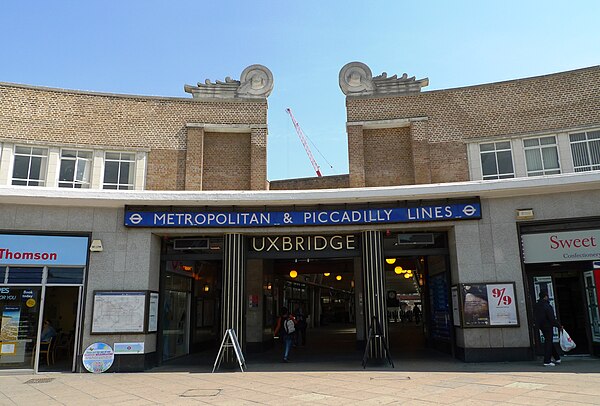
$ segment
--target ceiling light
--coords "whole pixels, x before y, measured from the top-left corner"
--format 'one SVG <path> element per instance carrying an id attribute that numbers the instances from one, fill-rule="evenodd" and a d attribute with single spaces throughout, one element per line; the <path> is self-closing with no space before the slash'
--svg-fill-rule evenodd
<path id="1" fill-rule="evenodd" d="M 289 274 L 289 275 L 291 278 L 295 278 L 299 275 L 298 274 L 296 270 L 291 270 Z"/>
<path id="2" fill-rule="evenodd" d="M 341 279 L 342 281 L 342 276 L 341 275 L 337 275 L 336 278 L 336 280 L 340 281 Z"/>
<path id="3" fill-rule="evenodd" d="M 411 275 L 407 273 L 405 273 L 404 276 L 404 278 L 408 279 L 411 278 Z"/>
<path id="4" fill-rule="evenodd" d="M 331 275 L 329 274 L 331 273 L 328 272 L 324 273 L 325 278 L 326 277 L 329 277 Z"/>
<path id="5" fill-rule="evenodd" d="M 396 258 L 386 258 L 386 262 L 391 265 L 395 263 L 396 262 Z"/>
<path id="6" fill-rule="evenodd" d="M 394 268 L 394 272 L 397 274 L 399 274 L 403 273 L 403 268 L 400 266 L 398 266 Z"/>

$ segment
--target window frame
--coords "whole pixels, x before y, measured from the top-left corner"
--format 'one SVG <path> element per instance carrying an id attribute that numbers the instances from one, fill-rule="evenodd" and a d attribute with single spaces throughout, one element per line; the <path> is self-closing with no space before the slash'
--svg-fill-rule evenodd
<path id="1" fill-rule="evenodd" d="M 516 178 L 515 161 L 513 147 L 511 140 L 505 140 L 491 141 L 478 143 L 478 150 L 482 180 L 493 180 L 513 178 Z M 498 152 L 506 152 L 506 151 L 510 152 L 510 160 L 512 172 L 500 173 L 498 157 Z M 483 155 L 493 155 L 496 169 L 496 173 L 491 175 L 484 174 L 484 168 Z M 494 145 L 494 149 L 489 151 L 482 151 L 482 145 Z M 501 143 L 508 143 L 509 148 L 498 149 L 497 144 Z"/>
<path id="2" fill-rule="evenodd" d="M 587 130 L 572 132 L 568 132 L 568 138 L 573 164 L 573 170 L 575 173 L 595 171 L 600 170 L 600 129 L 593 129 L 591 130 Z M 588 165 L 577 165 L 577 161 L 574 152 L 573 146 L 576 145 L 585 145 L 586 153 L 586 157 L 588 160 Z M 592 163 L 593 159 L 592 152 L 590 148 L 590 142 L 597 142 L 598 146 L 596 154 L 598 158 L 597 163 Z M 572 136 L 579 134 L 584 134 L 585 140 L 575 141 L 572 140 Z M 598 133 L 599 137 L 591 139 L 589 137 L 589 133 Z"/>
<path id="3" fill-rule="evenodd" d="M 131 151 L 104 151 L 103 158 L 102 188 L 108 190 L 135 190 L 136 184 L 136 153 Z M 106 182 L 107 162 L 118 162 L 117 183 L 110 182 Z M 123 167 L 122 163 L 129 163 L 128 183 L 120 183 L 122 166 Z M 107 154 L 119 154 L 119 159 L 107 158 Z M 132 159 L 123 159 L 123 155 L 130 155 Z M 111 186 L 113 187 L 106 187 Z"/>
<path id="4" fill-rule="evenodd" d="M 28 145 L 21 145 L 15 144 L 13 151 L 13 158 L 11 178 L 11 185 L 16 186 L 32 186 L 43 187 L 47 184 L 49 153 L 49 147 L 44 147 Z M 28 161 L 27 178 L 15 178 L 15 171 L 18 157 L 28 157 Z M 40 161 L 39 178 L 31 178 L 32 162 L 33 158 L 41 158 Z M 45 155 L 37 154 L 33 153 L 34 149 L 39 149 L 45 151 Z M 16 151 L 20 148 L 29 148 L 29 154 Z M 25 184 L 17 184 L 14 182 L 25 182 Z M 30 183 L 37 183 L 35 185 Z"/>
<path id="5" fill-rule="evenodd" d="M 76 189 L 75 188 L 87 189 L 91 188 L 93 176 L 94 153 L 93 150 L 75 149 L 64 147 L 60 149 L 59 158 L 59 164 L 57 176 L 57 187 Z M 73 180 L 69 181 L 61 181 L 61 173 L 63 165 L 63 159 L 69 161 L 75 161 L 75 165 L 73 175 Z M 87 161 L 88 172 L 87 181 L 79 181 L 76 179 L 80 161 L 84 160 Z M 76 157 L 63 157 L 63 151 L 72 151 L 76 153 Z M 79 156 L 80 153 L 85 153 L 89 154 L 89 158 L 84 158 Z"/>
<path id="6" fill-rule="evenodd" d="M 562 172 L 561 159 L 558 142 L 558 139 L 556 135 L 542 135 L 544 136 L 528 137 L 522 139 L 525 169 L 527 176 L 541 176 L 561 174 Z M 558 168 L 546 168 L 545 162 L 543 158 L 542 149 L 551 147 L 553 146 L 556 152 Z M 529 170 L 527 155 L 526 151 L 536 150 L 539 151 L 539 157 L 542 164 L 542 170 Z M 538 145 L 532 146 L 526 146 L 525 144 L 527 140 L 538 140 Z M 542 144 L 541 139 L 554 138 L 554 144 Z"/>

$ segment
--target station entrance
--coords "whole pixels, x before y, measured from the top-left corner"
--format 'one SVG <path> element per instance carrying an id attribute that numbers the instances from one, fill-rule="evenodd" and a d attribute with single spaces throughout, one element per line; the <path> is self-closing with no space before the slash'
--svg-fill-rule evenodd
<path id="1" fill-rule="evenodd" d="M 449 296 L 450 278 L 446 232 L 430 233 L 431 241 L 405 246 L 398 244 L 399 234 L 384 235 L 378 249 L 377 269 L 365 258 L 370 255 L 368 244 L 358 235 L 246 236 L 235 250 L 240 255 L 233 261 L 227 254 L 227 236 L 204 238 L 206 243 L 193 243 L 191 249 L 179 250 L 178 239 L 164 240 L 161 264 L 161 311 L 159 319 L 158 349 L 159 363 L 210 366 L 214 361 L 224 331 L 236 323 L 233 318 L 237 314 L 242 315 L 236 331 L 248 360 L 264 364 L 280 363 L 283 358 L 283 340 L 276 330 L 284 308 L 295 317 L 297 324 L 290 360 L 301 363 L 358 362 L 362 359 L 369 336 L 369 307 L 375 303 L 378 307 L 378 322 L 384 326 L 386 340 L 392 356 L 415 359 L 453 353 L 453 331 Z M 238 270 L 228 273 L 227 269 L 236 261 Z M 193 362 L 185 361 L 186 357 L 195 353 Z M 442 352 L 430 352 L 432 348 Z"/>

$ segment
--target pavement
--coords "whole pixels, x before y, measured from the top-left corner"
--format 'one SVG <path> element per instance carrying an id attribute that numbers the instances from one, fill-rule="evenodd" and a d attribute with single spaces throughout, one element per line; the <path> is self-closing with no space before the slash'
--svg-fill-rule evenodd
<path id="1" fill-rule="evenodd" d="M 4 372 L 0 375 L 0 405 L 166 405 L 379 405 L 429 405 L 433 404 L 488 405 L 504 404 L 517 405 L 600 405 L 600 359 L 591 357 L 563 357 L 562 365 L 554 367 L 543 367 L 540 362 L 468 363 L 448 359 L 436 360 L 395 360 L 395 368 L 385 365 L 369 365 L 364 370 L 359 363 L 336 365 L 297 362 L 267 366 L 249 364 L 246 372 L 233 371 L 210 373 L 206 369 L 183 371 L 177 369 L 159 368 L 145 373 L 112 373 L 108 374 L 72 373 L 19 374 Z"/>

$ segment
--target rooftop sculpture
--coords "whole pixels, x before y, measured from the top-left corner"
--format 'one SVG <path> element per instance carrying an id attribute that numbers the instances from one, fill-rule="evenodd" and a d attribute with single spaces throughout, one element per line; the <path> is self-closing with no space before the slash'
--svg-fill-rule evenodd
<path id="1" fill-rule="evenodd" d="M 414 76 L 409 78 L 405 72 L 399 79 L 396 74 L 388 78 L 386 71 L 379 76 L 373 77 L 370 69 L 366 64 L 359 62 L 350 62 L 341 69 L 339 76 L 339 84 L 342 91 L 346 96 L 381 95 L 404 94 L 420 92 L 422 87 L 429 85 L 428 78 L 416 80 Z"/>
<path id="2" fill-rule="evenodd" d="M 197 86 L 187 85 L 183 86 L 186 93 L 191 93 L 194 98 L 202 99 L 203 98 L 267 98 L 270 94 L 273 88 L 273 76 L 270 70 L 263 65 L 255 64 L 244 69 L 240 77 L 240 80 L 236 80 L 226 77 L 224 82 L 217 79 L 214 84 L 207 78 L 204 83 L 199 82 Z"/>

